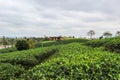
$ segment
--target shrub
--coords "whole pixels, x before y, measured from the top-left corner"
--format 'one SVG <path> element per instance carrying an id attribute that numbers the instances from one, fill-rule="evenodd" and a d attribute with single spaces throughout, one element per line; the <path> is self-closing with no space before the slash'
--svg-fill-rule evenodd
<path id="1" fill-rule="evenodd" d="M 21 39 L 23 40 L 18 40 L 15 46 L 16 46 L 17 50 L 25 50 L 29 49 L 29 45 L 26 40 L 25 40 Z"/>
<path id="2" fill-rule="evenodd" d="M 116 40 L 112 40 L 106 43 L 105 48 L 106 50 L 114 52 L 115 51 L 116 52 L 120 52 L 120 40 L 118 39 Z"/>
<path id="3" fill-rule="evenodd" d="M 11 47 L 11 48 L 0 49 L 0 54 L 12 52 L 17 51 L 15 47 Z"/>
<path id="4" fill-rule="evenodd" d="M 120 70 L 119 72 L 120 66 L 120 62 L 119 64 L 120 59 L 119 54 L 113 54 L 109 52 L 105 52 L 101 50 L 92 49 L 92 48 L 84 46 L 80 46 L 79 44 L 73 44 L 66 46 L 62 46 L 59 51 L 59 56 L 51 60 L 44 63 L 38 65 L 31 69 L 26 73 L 23 75 L 22 76 L 23 79 L 28 80 L 62 80 L 119 80 L 119 76 Z"/>
<path id="5" fill-rule="evenodd" d="M 29 39 L 28 42 L 30 50 L 31 49 L 35 47 L 35 45 L 33 39 Z"/>
<path id="6" fill-rule="evenodd" d="M 87 42 L 86 45 L 93 47 L 102 47 L 100 46 L 105 47 L 105 50 L 109 50 L 108 51 L 120 53 L 120 37 L 116 37 L 112 38 L 104 39 L 100 39 L 92 40 Z"/>
<path id="7" fill-rule="evenodd" d="M 14 79 L 20 77 L 20 75 L 24 73 L 25 69 L 21 66 L 15 66 L 8 63 L 0 63 L 0 80 L 16 80 Z"/>

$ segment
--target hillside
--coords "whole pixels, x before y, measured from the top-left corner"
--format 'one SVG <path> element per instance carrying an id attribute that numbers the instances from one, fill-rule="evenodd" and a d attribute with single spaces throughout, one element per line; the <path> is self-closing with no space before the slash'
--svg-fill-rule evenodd
<path id="1" fill-rule="evenodd" d="M 103 47 L 95 47 L 87 46 L 86 43 L 88 44 L 87 40 L 75 39 L 71 40 L 66 40 L 62 42 L 44 42 L 44 47 L 40 47 L 41 43 L 36 45 L 38 45 L 38 48 L 33 49 L 29 50 L 19 51 L 9 52 L 11 53 L 0 54 L 0 80 L 11 80 L 9 79 L 18 80 L 16 79 L 21 80 L 82 80 L 80 79 L 87 80 L 119 80 L 120 78 L 120 54 L 118 53 L 109 51 L 104 49 L 104 46 L 100 45 Z M 89 41 L 89 43 L 92 42 L 94 41 Z"/>

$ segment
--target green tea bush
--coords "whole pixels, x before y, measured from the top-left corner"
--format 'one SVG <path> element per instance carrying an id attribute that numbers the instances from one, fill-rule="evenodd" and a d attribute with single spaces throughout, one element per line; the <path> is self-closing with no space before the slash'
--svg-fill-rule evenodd
<path id="1" fill-rule="evenodd" d="M 81 39 L 77 38 L 79 39 L 74 39 L 62 40 L 53 41 L 49 42 L 51 41 L 47 42 L 49 41 L 45 42 L 40 42 L 35 44 L 35 47 L 38 47 L 36 48 L 41 47 L 46 47 L 56 45 L 61 45 L 68 44 L 76 42 L 80 43 L 84 43 L 88 41 L 87 39 Z"/>
<path id="2" fill-rule="evenodd" d="M 120 66 L 115 64 L 117 63 L 116 62 L 113 64 L 112 64 L 107 60 L 108 61 L 101 63 L 103 62 L 94 62 L 90 63 L 88 60 L 86 63 L 80 63 L 74 64 L 68 62 L 70 61 L 59 60 L 61 61 L 55 61 L 53 64 L 53 62 L 49 64 L 45 63 L 47 64 L 44 64 L 37 66 L 31 70 L 24 76 L 26 78 L 24 79 L 29 79 L 36 80 L 43 79 L 48 80 L 52 79 L 56 80 L 60 79 L 59 80 L 63 79 L 66 80 L 78 80 L 85 79 L 89 80 L 87 79 L 92 80 L 108 80 L 112 79 L 113 80 L 117 80 L 119 76 L 119 72 L 120 74 L 119 70 Z"/>
<path id="3" fill-rule="evenodd" d="M 93 49 L 89 47 L 83 46 L 77 43 L 73 44 L 70 44 L 66 46 L 63 46 L 59 48 L 59 56 L 55 56 L 55 58 L 51 60 L 48 63 L 48 61 L 39 65 L 38 65 L 32 69 L 30 69 L 27 73 L 23 74 L 21 80 L 22 78 L 28 80 L 30 80 L 28 79 L 35 80 L 83 80 L 116 80 L 120 79 L 119 74 L 120 76 L 120 58 L 119 54 L 115 54 L 113 53 L 107 52 L 100 50 Z"/>
<path id="4" fill-rule="evenodd" d="M 96 47 L 101 47 L 102 46 L 106 48 L 104 49 L 110 51 L 114 52 L 118 52 L 119 54 L 120 50 L 120 37 L 114 37 L 116 38 L 103 39 L 100 40 L 100 39 L 88 41 L 86 44 L 89 46 Z"/>
<path id="5" fill-rule="evenodd" d="M 11 52 L 13 53 L 0 54 L 0 62 L 13 64 L 14 65 L 19 64 L 25 67 L 25 68 L 29 68 L 34 66 L 40 62 L 44 61 L 45 59 L 49 57 L 53 54 L 55 54 L 56 50 L 57 51 L 56 47 L 52 46 L 54 47 L 50 46 L 52 47 L 40 48 L 41 49 L 37 48 L 39 49 L 33 49 L 21 51 Z"/>
<path id="6" fill-rule="evenodd" d="M 13 47 L 11 48 L 0 49 L 0 54 L 13 52 L 18 50 L 14 47 Z"/>
<path id="7" fill-rule="evenodd" d="M 10 53 L 4 54 L 0 54 L 0 62 L 1 62 L 0 66 L 4 65 L 1 69 L 0 67 L 1 75 L 1 80 L 24 80 L 119 80 L 120 78 L 120 54 L 115 54 L 112 52 L 104 51 L 100 48 L 93 48 L 88 46 L 84 46 L 83 43 L 76 42 L 76 43 L 65 44 L 61 45 L 49 46 L 50 47 L 39 48 L 21 51 L 18 51 Z M 7 65 L 11 67 L 7 68 L 6 67 Z M 7 77 L 8 73 L 10 76 Z M 18 68 L 18 71 L 15 69 Z M 19 74 L 17 73 L 15 72 L 19 72 Z M 10 69 L 10 70 L 7 69 L 11 68 Z"/>
<path id="8" fill-rule="evenodd" d="M 88 46 L 96 47 L 100 47 L 105 45 L 106 41 L 107 40 L 91 40 L 86 43 Z"/>
<path id="9" fill-rule="evenodd" d="M 47 59 L 54 54 L 55 54 L 56 50 L 56 47 L 58 46 L 53 47 L 55 46 L 50 46 L 52 47 L 40 48 L 27 50 L 21 51 L 11 52 L 13 53 L 0 54 L 0 80 L 18 80 L 16 79 L 20 77 L 19 76 L 25 72 L 30 68 L 31 68 L 36 65 L 39 64 Z"/>
<path id="10" fill-rule="evenodd" d="M 0 80 L 16 80 L 14 79 L 21 77 L 19 76 L 25 72 L 25 69 L 21 66 L 14 66 L 10 64 L 2 63 L 0 63 Z"/>
<path id="11" fill-rule="evenodd" d="M 107 50 L 114 52 L 114 51 L 119 53 L 120 51 L 120 40 L 118 39 L 114 40 L 112 40 L 106 43 L 105 48 Z"/>

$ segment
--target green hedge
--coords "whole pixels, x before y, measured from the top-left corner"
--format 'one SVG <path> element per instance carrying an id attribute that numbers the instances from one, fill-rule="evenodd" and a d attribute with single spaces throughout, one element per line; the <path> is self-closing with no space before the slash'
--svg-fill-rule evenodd
<path id="1" fill-rule="evenodd" d="M 0 63 L 0 80 L 16 80 L 14 79 L 21 77 L 19 76 L 25 72 L 25 69 L 21 66 L 14 66 L 10 64 L 6 63 L 8 64 L 4 63 Z"/>
<path id="2" fill-rule="evenodd" d="M 40 62 L 41 62 L 50 56 L 55 53 L 56 50 L 57 52 L 56 47 L 52 46 L 54 47 L 49 47 L 43 48 L 33 49 L 21 51 L 11 52 L 13 53 L 0 54 L 0 62 L 5 63 L 9 63 L 14 65 L 18 65 L 19 64 L 25 67 L 25 68 L 29 68 L 34 66 Z"/>
<path id="3" fill-rule="evenodd" d="M 17 51 L 18 50 L 14 47 L 12 48 L 10 48 L 0 49 L 0 54 L 13 52 Z"/>
<path id="4" fill-rule="evenodd" d="M 109 53 L 111 52 L 105 52 L 101 50 L 91 49 L 93 48 L 83 46 L 77 43 L 75 44 L 70 44 L 66 46 L 60 48 L 59 51 L 59 56 L 55 56 L 57 57 L 53 59 L 48 62 L 43 63 L 39 65 L 38 65 L 32 69 L 31 69 L 26 73 L 24 75 L 23 74 L 21 79 L 32 80 L 83 80 L 116 80 L 120 79 L 120 58 L 119 54 Z"/>
<path id="5" fill-rule="evenodd" d="M 101 47 L 101 46 L 105 47 L 105 50 L 112 51 L 112 52 L 116 52 L 120 53 L 120 37 L 114 37 L 116 38 L 103 39 L 101 39 L 91 40 L 86 43 L 86 45 L 94 47 Z"/>

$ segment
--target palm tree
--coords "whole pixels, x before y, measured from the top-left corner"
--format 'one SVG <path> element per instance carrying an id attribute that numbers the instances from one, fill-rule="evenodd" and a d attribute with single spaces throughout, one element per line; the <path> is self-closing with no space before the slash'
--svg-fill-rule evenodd
<path id="1" fill-rule="evenodd" d="M 120 36 L 120 31 L 117 31 L 116 34 L 118 36 Z"/>
<path id="2" fill-rule="evenodd" d="M 104 36 L 107 38 L 111 37 L 112 35 L 112 33 L 111 33 L 107 31 L 108 32 L 104 32 L 103 35 Z"/>
<path id="3" fill-rule="evenodd" d="M 89 38 L 92 39 L 92 36 L 95 35 L 95 31 L 93 30 L 91 30 L 86 34 L 91 37 Z"/>

